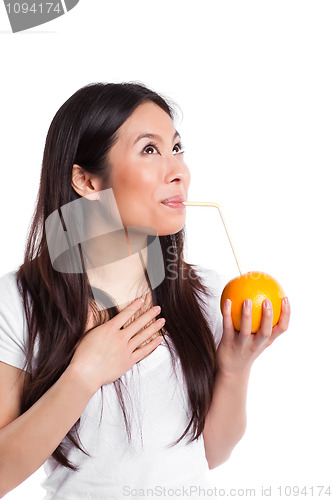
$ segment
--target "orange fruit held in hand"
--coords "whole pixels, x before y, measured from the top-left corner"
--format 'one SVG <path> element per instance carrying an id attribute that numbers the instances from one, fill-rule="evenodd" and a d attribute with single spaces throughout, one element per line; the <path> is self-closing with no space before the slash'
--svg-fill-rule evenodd
<path id="1" fill-rule="evenodd" d="M 280 284 L 271 276 L 266 273 L 253 271 L 242 275 L 228 282 L 222 292 L 220 306 L 222 311 L 225 300 L 230 299 L 232 303 L 231 306 L 231 315 L 234 327 L 238 331 L 240 331 L 243 302 L 247 299 L 252 300 L 252 328 L 251 333 L 257 332 L 260 327 L 262 316 L 262 304 L 266 298 L 269 298 L 272 304 L 273 312 L 273 327 L 277 324 L 280 317 L 282 305 L 282 299 L 286 296 Z"/>

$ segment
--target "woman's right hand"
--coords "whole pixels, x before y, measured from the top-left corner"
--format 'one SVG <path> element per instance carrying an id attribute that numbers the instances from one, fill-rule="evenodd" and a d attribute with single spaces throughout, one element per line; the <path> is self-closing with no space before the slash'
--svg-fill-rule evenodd
<path id="1" fill-rule="evenodd" d="M 153 320 L 160 312 L 153 307 L 139 317 L 125 328 L 120 328 L 144 305 L 137 299 L 108 321 L 90 330 L 80 341 L 69 365 L 76 369 L 85 380 L 97 390 L 103 385 L 113 382 L 126 372 L 136 363 L 153 351 L 163 340 L 163 336 L 159 335 L 143 346 L 135 350 L 138 346 L 158 332 L 164 323 L 166 319 L 155 321 L 141 332 L 137 334 L 145 325 Z"/>

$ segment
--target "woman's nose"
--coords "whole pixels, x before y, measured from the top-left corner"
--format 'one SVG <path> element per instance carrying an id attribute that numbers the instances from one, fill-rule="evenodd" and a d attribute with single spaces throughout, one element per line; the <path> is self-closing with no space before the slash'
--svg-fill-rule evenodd
<path id="1" fill-rule="evenodd" d="M 183 162 L 179 162 L 176 158 L 172 158 L 174 159 L 171 159 L 168 165 L 167 174 L 167 179 L 169 182 L 175 180 L 179 180 L 184 181 L 188 180 L 189 174 L 189 170 L 185 163 Z"/>

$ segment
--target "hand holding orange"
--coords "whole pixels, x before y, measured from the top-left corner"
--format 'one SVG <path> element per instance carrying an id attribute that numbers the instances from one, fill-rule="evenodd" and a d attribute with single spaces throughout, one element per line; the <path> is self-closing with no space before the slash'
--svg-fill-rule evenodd
<path id="1" fill-rule="evenodd" d="M 252 328 L 251 333 L 256 333 L 260 327 L 262 316 L 262 304 L 267 297 L 272 302 L 273 316 L 273 328 L 278 322 L 280 317 L 282 306 L 282 299 L 286 296 L 280 284 L 269 274 L 258 271 L 253 271 L 242 275 L 229 281 L 224 288 L 221 297 L 220 307 L 222 312 L 225 299 L 231 299 L 231 315 L 234 328 L 240 332 L 243 301 L 249 298 L 252 302 Z"/>
<path id="2" fill-rule="evenodd" d="M 273 313 L 273 318 L 272 328 L 276 326 L 281 316 L 281 324 L 278 329 L 280 333 L 275 333 L 274 338 L 287 329 L 289 323 L 290 311 L 289 305 L 285 304 L 282 312 L 282 299 L 286 296 L 280 284 L 271 275 L 259 271 L 242 274 L 234 246 L 231 239 L 220 205 L 212 202 L 183 202 L 187 206 L 204 206 L 217 208 L 222 221 L 232 249 L 240 274 L 240 276 L 229 281 L 223 290 L 220 302 L 220 307 L 223 315 L 223 307 L 226 299 L 231 299 L 231 318 L 234 329 L 240 332 L 241 326 L 243 302 L 249 298 L 252 302 L 252 326 L 251 333 L 256 333 L 260 328 L 262 320 L 262 304 L 267 298 L 271 301 Z"/>

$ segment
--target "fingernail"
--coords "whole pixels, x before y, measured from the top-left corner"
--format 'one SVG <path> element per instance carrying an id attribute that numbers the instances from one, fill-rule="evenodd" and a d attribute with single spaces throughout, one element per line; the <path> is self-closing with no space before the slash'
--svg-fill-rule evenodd
<path id="1" fill-rule="evenodd" d="M 245 302 L 245 307 L 250 307 L 252 302 L 250 299 L 246 299 Z"/>
<path id="2" fill-rule="evenodd" d="M 268 309 L 271 307 L 271 303 L 269 299 L 266 299 L 264 303 L 265 308 Z"/>
<path id="3" fill-rule="evenodd" d="M 285 306 L 287 306 L 289 303 L 289 301 L 287 297 L 286 296 L 283 300 Z"/>
<path id="4" fill-rule="evenodd" d="M 226 299 L 225 304 L 225 309 L 228 310 L 230 309 L 231 301 L 228 299 Z"/>
<path id="5" fill-rule="evenodd" d="M 143 304 L 144 303 L 144 299 L 142 297 L 137 300 L 138 304 Z"/>

